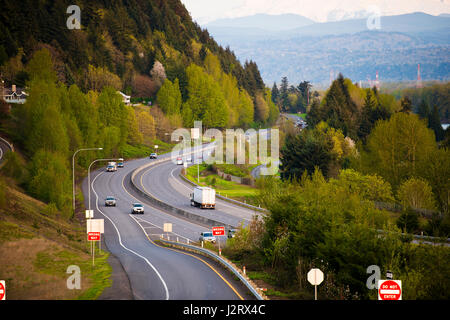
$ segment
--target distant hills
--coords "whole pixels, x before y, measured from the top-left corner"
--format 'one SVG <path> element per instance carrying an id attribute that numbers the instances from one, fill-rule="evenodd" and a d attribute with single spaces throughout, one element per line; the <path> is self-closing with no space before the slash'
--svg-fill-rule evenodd
<path id="1" fill-rule="evenodd" d="M 282 76 L 287 76 L 290 81 L 297 83 L 303 80 L 310 80 L 316 83 L 328 83 L 331 71 L 333 78 L 339 71 L 354 81 L 374 79 L 377 70 L 381 81 L 391 81 L 414 80 L 417 76 L 417 63 L 421 64 L 422 80 L 448 80 L 450 76 L 450 17 L 445 14 L 434 16 L 418 12 L 416 13 L 380 17 L 380 29 L 369 29 L 367 19 L 359 19 L 322 23 L 318 23 L 298 15 L 281 15 L 277 16 L 261 15 L 231 19 L 222 19 L 206 24 L 208 30 L 221 45 L 230 46 L 241 61 L 251 59 L 257 62 L 264 80 L 269 85 L 275 81 L 279 82 Z"/>

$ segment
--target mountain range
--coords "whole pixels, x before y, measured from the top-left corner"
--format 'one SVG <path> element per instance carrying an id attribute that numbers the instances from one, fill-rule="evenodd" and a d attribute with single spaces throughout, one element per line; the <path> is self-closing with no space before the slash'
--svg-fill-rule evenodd
<path id="1" fill-rule="evenodd" d="M 355 81 L 374 79 L 377 71 L 381 81 L 396 81 L 413 80 L 417 78 L 417 64 L 421 64 L 421 76 L 423 80 L 448 80 L 450 76 L 450 18 L 445 14 L 438 16 L 418 12 L 393 16 L 381 16 L 378 20 L 358 19 L 319 23 L 298 15 L 257 15 L 232 19 L 216 20 L 205 25 L 212 36 L 223 46 L 230 46 L 240 60 L 252 60 L 258 63 L 264 81 L 268 84 L 278 81 L 284 76 L 294 83 L 307 80 L 317 83 L 329 83 L 330 77 L 334 78 L 340 72 Z"/>

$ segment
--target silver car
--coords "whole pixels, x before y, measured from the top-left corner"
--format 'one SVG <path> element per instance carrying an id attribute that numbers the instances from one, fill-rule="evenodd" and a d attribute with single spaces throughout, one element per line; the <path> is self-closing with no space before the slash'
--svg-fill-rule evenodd
<path id="1" fill-rule="evenodd" d="M 105 206 L 114 206 L 115 208 L 116 204 L 116 199 L 112 196 L 107 196 L 105 200 Z"/>
<path id="2" fill-rule="evenodd" d="M 213 236 L 213 233 L 209 231 L 207 232 L 202 232 L 199 239 L 200 243 L 202 241 L 212 242 L 211 243 L 215 244 L 216 242 L 216 238 L 217 237 Z"/>

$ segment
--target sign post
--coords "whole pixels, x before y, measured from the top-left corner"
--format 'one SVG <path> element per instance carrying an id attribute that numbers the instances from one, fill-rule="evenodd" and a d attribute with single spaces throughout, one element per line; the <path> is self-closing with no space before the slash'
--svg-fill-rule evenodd
<path id="1" fill-rule="evenodd" d="M 100 241 L 101 237 L 101 234 L 104 233 L 104 219 L 88 219 L 87 222 L 87 228 L 88 240 L 91 241 L 91 244 L 94 248 L 93 244 L 93 241 Z M 95 254 L 94 251 L 96 250 L 92 250 L 93 262 L 93 266 L 94 264 L 94 258 Z"/>
<path id="2" fill-rule="evenodd" d="M 379 280 L 378 283 L 378 300 L 402 300 L 402 295 L 401 280 Z"/>
<path id="3" fill-rule="evenodd" d="M 314 268 L 310 270 L 307 275 L 307 278 L 310 283 L 315 286 L 315 300 L 317 300 L 317 286 L 321 284 L 322 283 L 324 279 L 324 275 L 322 271 L 320 269 Z"/>
<path id="4" fill-rule="evenodd" d="M 167 237 L 168 237 L 168 233 L 171 232 L 172 232 L 172 223 L 164 223 L 163 227 L 163 231 L 167 233 Z"/>
<path id="5" fill-rule="evenodd" d="M 225 227 L 221 226 L 216 226 L 218 227 L 212 227 L 212 230 L 213 236 L 224 236 L 225 234 Z M 220 238 L 218 238 L 219 248 L 219 255 L 221 255 L 220 240 Z"/>

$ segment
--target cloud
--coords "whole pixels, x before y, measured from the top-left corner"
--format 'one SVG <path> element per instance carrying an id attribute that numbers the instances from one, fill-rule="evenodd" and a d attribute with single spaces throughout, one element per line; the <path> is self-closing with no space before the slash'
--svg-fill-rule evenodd
<path id="1" fill-rule="evenodd" d="M 360 18 L 367 14 L 373 6 L 379 7 L 380 11 L 383 15 L 394 15 L 421 11 L 430 14 L 437 15 L 443 13 L 450 13 L 450 0 L 361 0 L 357 1 L 351 0 L 229 0 L 225 1 L 221 0 L 182 0 L 195 19 L 199 18 L 210 21 L 221 18 L 232 18 L 253 15 L 258 13 L 275 14 L 282 14 L 289 13 L 298 14 L 319 22 L 323 22 L 333 20 Z"/>

